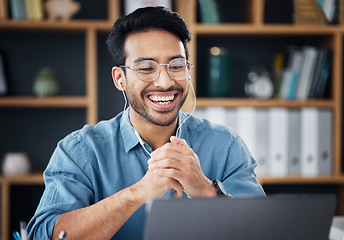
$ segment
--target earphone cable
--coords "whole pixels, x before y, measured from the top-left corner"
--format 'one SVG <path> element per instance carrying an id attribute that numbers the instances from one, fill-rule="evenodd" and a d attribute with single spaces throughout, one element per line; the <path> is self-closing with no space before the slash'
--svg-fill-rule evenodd
<path id="1" fill-rule="evenodd" d="M 142 139 L 139 134 L 133 126 L 128 123 L 126 116 L 124 116 L 125 121 L 127 125 L 133 129 L 136 136 L 140 144 L 148 155 L 151 156 L 151 154 L 146 148 L 144 145 L 144 143 Z M 128 102 L 123 89 L 121 89 L 124 99 L 125 103 L 124 106 L 123 111 L 124 113 L 128 104 Z"/>
<path id="2" fill-rule="evenodd" d="M 180 132 L 179 132 L 182 126 L 185 122 L 185 121 L 189 119 L 194 112 L 196 108 L 196 96 L 195 92 L 191 79 L 190 75 L 189 77 L 189 79 L 191 86 L 191 88 L 193 93 L 194 101 L 194 105 L 192 111 L 187 118 L 185 118 L 181 124 L 179 126 L 176 132 L 176 135 L 179 139 L 180 137 Z"/>

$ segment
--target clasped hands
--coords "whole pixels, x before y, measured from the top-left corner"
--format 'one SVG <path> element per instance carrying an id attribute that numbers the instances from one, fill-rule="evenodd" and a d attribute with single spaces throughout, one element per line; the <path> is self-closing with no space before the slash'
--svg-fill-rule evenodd
<path id="1" fill-rule="evenodd" d="M 161 147 L 152 152 L 151 157 L 148 161 L 148 170 L 147 174 L 151 174 L 160 179 L 155 179 L 155 181 L 161 181 L 161 185 L 156 183 L 155 182 L 155 187 L 162 187 L 163 191 L 170 189 L 174 191 L 175 197 L 182 197 L 184 190 L 190 197 L 203 196 L 215 196 L 216 192 L 211 181 L 203 173 L 198 156 L 193 151 L 187 144 L 185 140 L 172 136 L 170 139 L 171 142 L 167 143 Z"/>

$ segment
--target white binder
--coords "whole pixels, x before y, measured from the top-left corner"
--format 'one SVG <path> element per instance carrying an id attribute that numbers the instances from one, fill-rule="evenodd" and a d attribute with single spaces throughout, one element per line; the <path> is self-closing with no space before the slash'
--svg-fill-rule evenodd
<path id="1" fill-rule="evenodd" d="M 226 127 L 227 127 L 237 132 L 237 123 L 236 108 L 227 108 L 226 113 Z"/>
<path id="2" fill-rule="evenodd" d="M 328 109 L 306 108 L 301 109 L 301 175 L 305 176 L 309 176 L 330 175 L 332 171 L 332 111 Z"/>
<path id="3" fill-rule="evenodd" d="M 270 108 L 269 113 L 269 154 L 268 171 L 269 175 L 274 176 L 282 177 L 288 175 L 288 153 L 289 149 L 288 134 L 288 110 L 285 108 Z"/>
<path id="4" fill-rule="evenodd" d="M 289 150 L 288 159 L 289 171 L 289 175 L 294 175 L 292 176 L 300 175 L 300 111 L 297 109 L 290 109 L 289 112 L 289 128 L 288 126 L 289 134 Z"/>
<path id="5" fill-rule="evenodd" d="M 319 143 L 318 147 L 319 151 L 319 175 L 330 175 L 332 174 L 333 152 L 332 154 L 333 144 L 333 120 L 332 111 L 329 109 L 321 109 L 319 113 L 319 139 Z"/>
<path id="6" fill-rule="evenodd" d="M 226 119 L 227 117 L 226 112 L 226 108 L 222 107 L 209 107 L 205 109 L 205 118 L 211 122 L 217 124 L 224 126 L 226 126 Z"/>
<path id="7" fill-rule="evenodd" d="M 243 140 L 248 148 L 253 158 L 256 159 L 256 153 L 257 155 L 256 146 L 256 109 L 252 107 L 239 107 L 241 108 L 237 108 L 237 131 L 239 135 Z"/>
<path id="8" fill-rule="evenodd" d="M 206 118 L 205 114 L 206 110 L 205 108 L 196 108 L 193 114 L 193 116 L 198 117 L 196 118 L 204 119 Z"/>
<path id="9" fill-rule="evenodd" d="M 257 161 L 257 166 L 255 170 L 257 176 L 267 176 L 268 158 L 268 110 L 266 109 L 256 109 L 256 156 L 255 160 Z"/>

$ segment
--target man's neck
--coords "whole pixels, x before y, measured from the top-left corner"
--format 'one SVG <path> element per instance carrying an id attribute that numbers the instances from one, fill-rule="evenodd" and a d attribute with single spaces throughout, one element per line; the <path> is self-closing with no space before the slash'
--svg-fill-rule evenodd
<path id="1" fill-rule="evenodd" d="M 147 142 L 148 145 L 154 150 L 160 147 L 166 143 L 170 141 L 170 137 L 176 133 L 178 118 L 176 118 L 175 122 L 168 126 L 159 126 L 149 121 L 136 113 L 131 113 L 132 109 L 129 109 L 130 122 L 143 140 Z"/>

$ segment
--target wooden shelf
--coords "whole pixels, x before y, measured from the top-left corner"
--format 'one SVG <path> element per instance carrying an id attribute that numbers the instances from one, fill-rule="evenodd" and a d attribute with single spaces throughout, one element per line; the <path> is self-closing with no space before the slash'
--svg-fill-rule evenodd
<path id="1" fill-rule="evenodd" d="M 77 96 L 75 97 L 1 97 L 0 100 L 0 107 L 87 107 L 89 103 L 89 101 L 87 97 Z"/>
<path id="2" fill-rule="evenodd" d="M 344 33 L 344 27 L 340 26 L 306 26 L 290 24 L 263 24 L 258 26 L 251 23 L 246 23 L 238 24 L 226 23 L 214 25 L 196 23 L 191 30 L 200 35 L 228 35 L 232 34 L 239 35 L 237 34 L 250 35 L 327 35 L 335 33 Z M 88 29 L 94 29 L 107 32 L 111 30 L 113 23 L 107 20 L 81 20 L 59 21 L 51 21 L 47 20 L 39 21 L 17 20 L 18 21 L 10 20 L 0 20 L 0 30 L 52 30 L 75 31 L 75 30 L 84 31 Z"/>
<path id="3" fill-rule="evenodd" d="M 309 177 L 294 176 L 280 177 L 258 177 L 259 182 L 262 184 L 344 184 L 344 175 L 339 176 L 331 176 Z M 14 175 L 12 176 L 0 175 L 0 183 L 5 183 L 11 185 L 19 185 L 44 184 L 43 177 L 43 173 L 32 173 L 25 175 Z"/>
<path id="4" fill-rule="evenodd" d="M 265 108 L 276 107 L 297 108 L 308 107 L 327 108 L 331 108 L 335 105 L 333 100 L 319 100 L 297 101 L 289 101 L 281 99 L 261 100 L 254 99 L 238 98 L 197 98 L 197 108 L 213 107 L 218 106 L 230 108 L 243 107 L 250 107 Z"/>
<path id="5" fill-rule="evenodd" d="M 77 30 L 84 31 L 88 29 L 92 29 L 111 30 L 113 23 L 109 22 L 106 20 L 82 20 L 60 21 L 51 21 L 47 20 L 39 21 L 17 20 L 19 21 L 7 20 L 0 20 L 0 29 L 3 30 L 54 30 L 73 31 Z"/>
<path id="6" fill-rule="evenodd" d="M 42 173 L 31 173 L 33 174 L 19 175 L 8 176 L 6 175 L 0 175 L 0 182 L 1 184 L 16 185 L 25 185 L 40 184 L 44 184 L 43 177 Z"/>
<path id="7" fill-rule="evenodd" d="M 344 175 L 340 176 L 331 176 L 309 177 L 294 176 L 280 177 L 258 177 L 259 182 L 262 184 L 344 184 Z M 17 185 L 21 185 L 44 184 L 43 177 L 42 173 L 31 173 L 33 174 L 21 175 L 16 175 L 12 176 L 0 175 L 0 183 L 2 184 Z"/>
<path id="8" fill-rule="evenodd" d="M 258 177 L 259 182 L 262 184 L 344 184 L 344 175 L 342 176 L 333 176 L 313 177 L 301 177 L 297 176 L 277 177 Z"/>
<path id="9" fill-rule="evenodd" d="M 19 175 L 13 176 L 8 176 L 0 175 L 1 202 L 1 222 L 0 220 L 1 226 L 1 239 L 5 240 L 10 238 L 9 227 L 10 229 L 10 206 L 11 202 L 10 197 L 11 189 L 10 191 L 11 186 L 16 185 L 42 185 L 44 184 L 43 177 L 42 173 L 36 173 L 34 174 Z"/>
<path id="10" fill-rule="evenodd" d="M 278 24 L 264 24 L 260 25 L 250 24 L 243 23 L 243 24 L 227 24 L 209 25 L 196 23 L 193 30 L 200 35 L 228 35 L 233 34 L 238 35 L 242 34 L 243 35 L 327 35 L 332 34 L 338 32 L 343 32 L 344 28 L 337 26 L 306 26 L 290 24 L 286 24 L 282 25 Z"/>

